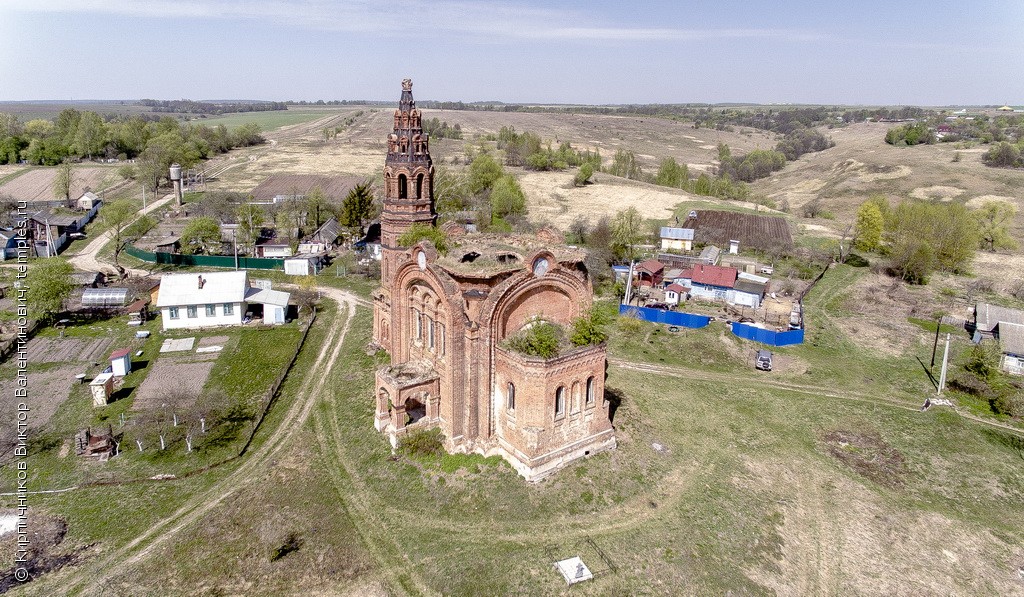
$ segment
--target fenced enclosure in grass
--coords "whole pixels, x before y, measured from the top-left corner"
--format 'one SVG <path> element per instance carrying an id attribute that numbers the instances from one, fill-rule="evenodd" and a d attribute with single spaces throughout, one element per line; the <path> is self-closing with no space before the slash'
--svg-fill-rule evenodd
<path id="1" fill-rule="evenodd" d="M 199 266 L 233 268 L 237 265 L 238 269 L 283 270 L 283 259 L 262 258 L 238 256 L 202 255 L 189 255 L 160 252 L 152 252 L 139 249 L 129 244 L 125 249 L 126 253 L 143 261 L 151 263 L 175 265 L 180 266 Z"/>
<path id="2" fill-rule="evenodd" d="M 650 322 L 690 328 L 701 328 L 708 325 L 711 318 L 707 316 L 642 307 L 638 307 L 621 304 L 619 306 L 619 314 L 633 317 Z"/>
<path id="3" fill-rule="evenodd" d="M 736 335 L 742 338 L 774 346 L 786 346 L 804 343 L 804 329 L 789 330 L 782 332 L 758 327 L 734 321 L 731 325 L 732 332 Z"/>

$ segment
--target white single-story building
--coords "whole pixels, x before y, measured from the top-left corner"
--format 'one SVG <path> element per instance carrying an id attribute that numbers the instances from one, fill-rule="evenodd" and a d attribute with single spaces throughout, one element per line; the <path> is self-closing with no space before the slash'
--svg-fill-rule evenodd
<path id="1" fill-rule="evenodd" d="M 166 274 L 162 276 L 156 304 L 161 313 L 163 329 L 195 328 L 241 324 L 250 304 L 264 304 L 264 323 L 284 323 L 289 294 L 284 292 L 251 288 L 245 271 L 231 271 L 194 274 Z"/>
<path id="2" fill-rule="evenodd" d="M 665 290 L 665 303 L 669 305 L 678 305 L 688 292 L 688 288 L 678 283 L 671 283 Z"/>
<path id="3" fill-rule="evenodd" d="M 86 191 L 77 201 L 77 205 L 79 208 L 87 211 L 102 203 L 102 200 L 95 194 L 90 191 Z"/>

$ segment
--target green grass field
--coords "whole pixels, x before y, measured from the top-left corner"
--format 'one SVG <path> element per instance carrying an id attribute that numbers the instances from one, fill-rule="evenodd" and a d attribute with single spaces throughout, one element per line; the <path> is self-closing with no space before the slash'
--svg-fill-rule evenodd
<path id="1" fill-rule="evenodd" d="M 627 332 L 614 325 L 610 354 L 608 392 L 622 400 L 614 419 L 619 448 L 572 464 L 539 484 L 527 484 L 504 462 L 473 456 L 429 458 L 392 457 L 387 439 L 373 429 L 372 381 L 380 357 L 366 352 L 372 322 L 370 311 L 360 306 L 333 370 L 313 371 L 311 351 L 304 351 L 265 429 L 274 428 L 305 375 L 327 375 L 328 390 L 297 439 L 256 484 L 244 485 L 139 563 L 118 570 L 108 586 L 123 592 L 277 595 L 283 593 L 401 594 L 454 595 L 565 594 L 565 583 L 551 567 L 552 559 L 581 555 L 598 576 L 570 592 L 583 595 L 772 594 L 1008 594 L 1020 589 L 1015 574 L 1024 540 L 1024 476 L 1019 465 L 1024 452 L 1021 436 L 964 419 L 943 407 L 920 413 L 916 406 L 931 384 L 917 359 L 931 350 L 928 331 L 899 359 L 873 353 L 852 341 L 836 326 L 852 284 L 864 270 L 838 266 L 808 298 L 809 343 L 777 351 L 802 367 L 765 374 L 752 371 L 746 354 L 756 345 L 733 338 L 723 326 L 672 333 L 648 324 Z M 162 492 L 154 511 L 122 512 L 131 519 L 115 526 L 94 506 L 64 495 L 38 499 L 44 509 L 67 516 L 75 545 L 97 542 L 106 549 L 120 544 L 225 473 L 219 470 L 161 487 L 181 487 L 181 495 Z M 138 486 L 109 488 L 106 497 L 139 504 Z M 25 594 L 42 594 L 61 585 L 56 578 L 28 586 Z M 326 330 L 314 327 L 309 345 L 320 347 Z M 281 558 L 272 555 L 284 544 L 297 547 Z"/>
<path id="2" fill-rule="evenodd" d="M 230 130 L 252 122 L 257 123 L 262 131 L 270 131 L 285 126 L 299 124 L 318 119 L 326 116 L 344 113 L 346 108 L 328 109 L 313 109 L 292 108 L 282 111 L 249 112 L 231 114 L 208 118 L 199 118 L 189 121 L 194 124 L 201 124 L 212 127 L 219 125 L 224 125 Z"/>

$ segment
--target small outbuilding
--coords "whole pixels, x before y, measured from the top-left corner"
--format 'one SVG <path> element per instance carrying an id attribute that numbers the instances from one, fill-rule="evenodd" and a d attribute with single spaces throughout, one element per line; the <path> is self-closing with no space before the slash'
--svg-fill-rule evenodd
<path id="1" fill-rule="evenodd" d="M 681 250 L 688 251 L 692 250 L 692 245 L 694 237 L 694 230 L 690 228 L 670 227 L 661 227 L 660 231 L 661 247 L 662 250 Z"/>
<path id="2" fill-rule="evenodd" d="M 78 208 L 86 211 L 91 210 L 102 202 L 98 196 L 90 191 L 86 191 L 77 201 Z"/>
<path id="3" fill-rule="evenodd" d="M 131 370 L 131 366 L 130 349 L 121 349 L 113 352 L 110 356 L 111 364 L 113 375 L 120 377 L 126 376 Z"/>
<path id="4" fill-rule="evenodd" d="M 93 400 L 93 405 L 97 407 L 104 406 L 109 403 L 109 399 L 113 392 L 114 373 L 110 372 L 106 372 L 100 374 L 93 379 L 90 384 L 90 390 Z"/>

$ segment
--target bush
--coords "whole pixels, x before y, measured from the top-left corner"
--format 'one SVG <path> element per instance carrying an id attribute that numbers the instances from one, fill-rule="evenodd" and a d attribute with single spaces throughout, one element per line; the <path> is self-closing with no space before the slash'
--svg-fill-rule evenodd
<path id="1" fill-rule="evenodd" d="M 593 175 L 593 166 L 589 163 L 583 163 L 580 167 L 575 176 L 573 182 L 574 186 L 580 187 L 586 185 Z"/>
<path id="2" fill-rule="evenodd" d="M 297 550 L 302 546 L 302 540 L 298 534 L 293 531 L 287 534 L 279 545 L 270 550 L 269 559 L 272 562 L 276 561 Z"/>
<path id="3" fill-rule="evenodd" d="M 591 307 L 591 309 L 584 315 L 575 319 L 572 323 L 572 332 L 570 336 L 570 340 L 574 346 L 581 346 L 598 345 L 605 342 L 608 336 L 603 327 L 606 321 L 602 313 L 595 307 Z"/>
<path id="4" fill-rule="evenodd" d="M 555 324 L 540 320 L 534 320 L 525 328 L 507 340 L 507 346 L 511 349 L 522 354 L 530 356 L 537 356 L 548 360 L 558 355 L 563 334 L 562 329 Z"/>
<path id="5" fill-rule="evenodd" d="M 409 457 L 422 457 L 437 456 L 444 455 L 443 436 L 438 428 L 424 430 L 417 430 L 407 434 L 401 438 L 397 448 L 398 452 Z"/>
<path id="6" fill-rule="evenodd" d="M 437 228 L 426 224 L 416 223 L 411 226 L 409 230 L 399 237 L 398 244 L 403 247 L 410 247 L 424 240 L 429 240 L 440 254 L 446 255 L 450 248 L 447 236 L 444 232 Z"/>
<path id="7" fill-rule="evenodd" d="M 1014 417 L 1019 417 L 1024 416 L 1024 396 L 1019 392 L 1015 393 L 1005 393 L 992 400 L 991 404 L 993 411 L 999 414 L 1005 414 Z"/>

